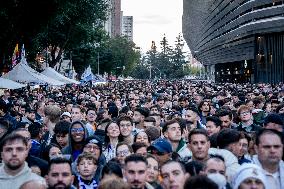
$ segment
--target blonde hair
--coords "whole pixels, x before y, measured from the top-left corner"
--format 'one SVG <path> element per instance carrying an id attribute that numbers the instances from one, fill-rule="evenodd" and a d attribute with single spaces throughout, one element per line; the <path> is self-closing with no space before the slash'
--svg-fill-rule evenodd
<path id="1" fill-rule="evenodd" d="M 60 119 L 61 114 L 61 110 L 58 106 L 54 105 L 49 105 L 44 108 L 44 112 L 45 116 L 47 116 L 49 120 L 53 123 L 57 123 Z"/>

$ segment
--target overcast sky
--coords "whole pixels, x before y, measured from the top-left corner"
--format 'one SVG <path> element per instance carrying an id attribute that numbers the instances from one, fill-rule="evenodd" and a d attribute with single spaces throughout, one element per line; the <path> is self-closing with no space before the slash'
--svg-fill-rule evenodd
<path id="1" fill-rule="evenodd" d="M 159 48 L 159 44 L 162 39 L 164 33 L 168 39 L 170 45 L 173 45 L 175 40 L 179 33 L 182 33 L 182 14 L 183 10 L 182 6 L 183 4 L 183 0 L 122 0 L 122 10 L 124 16 L 133 16 L 134 21 L 134 34 L 134 41 L 137 45 L 137 46 L 141 47 L 143 52 L 150 50 L 152 40 L 155 41 L 157 47 Z"/>

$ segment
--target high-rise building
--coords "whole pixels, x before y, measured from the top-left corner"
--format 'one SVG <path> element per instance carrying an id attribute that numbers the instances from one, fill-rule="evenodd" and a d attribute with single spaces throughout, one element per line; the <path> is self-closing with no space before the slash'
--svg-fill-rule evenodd
<path id="1" fill-rule="evenodd" d="M 276 83 L 284 81 L 284 0 L 201 0 L 197 1 L 183 0 L 183 31 L 184 37 L 194 57 L 204 65 L 209 77 L 212 73 L 213 78 L 218 82 L 249 82 L 253 83 L 260 82 L 267 82 Z"/>
<path id="2" fill-rule="evenodd" d="M 122 23 L 122 36 L 126 36 L 127 37 L 129 41 L 133 41 L 133 16 L 123 16 Z"/>
<path id="3" fill-rule="evenodd" d="M 121 0 L 112 0 L 112 25 L 111 29 L 112 27 L 111 35 L 112 37 L 116 36 L 120 36 L 121 34 L 121 24 L 122 26 L 121 20 L 122 16 L 121 15 Z"/>

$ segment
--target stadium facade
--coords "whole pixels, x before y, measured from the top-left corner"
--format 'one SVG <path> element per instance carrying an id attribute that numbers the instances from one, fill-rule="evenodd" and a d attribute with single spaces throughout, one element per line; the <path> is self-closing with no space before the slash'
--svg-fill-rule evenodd
<path id="1" fill-rule="evenodd" d="M 209 78 L 213 79 L 217 82 L 249 82 L 253 83 L 264 82 L 276 83 L 284 81 L 284 0 L 183 0 L 183 35 L 194 57 L 204 65 Z"/>

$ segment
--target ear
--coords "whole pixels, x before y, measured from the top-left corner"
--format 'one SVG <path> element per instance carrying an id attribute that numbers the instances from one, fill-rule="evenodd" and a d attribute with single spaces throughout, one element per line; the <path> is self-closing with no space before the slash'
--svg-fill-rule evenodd
<path id="1" fill-rule="evenodd" d="M 168 131 L 164 132 L 164 134 L 163 134 L 165 138 L 168 138 L 168 132 L 166 132 Z"/>

